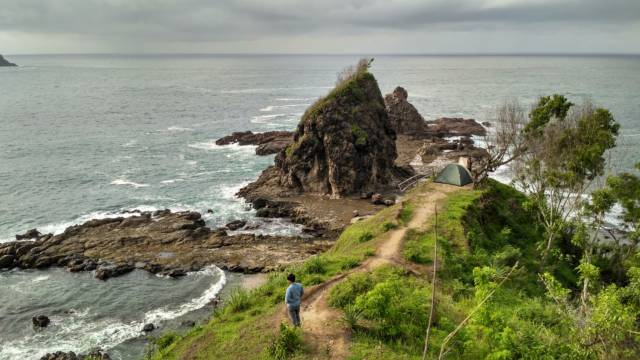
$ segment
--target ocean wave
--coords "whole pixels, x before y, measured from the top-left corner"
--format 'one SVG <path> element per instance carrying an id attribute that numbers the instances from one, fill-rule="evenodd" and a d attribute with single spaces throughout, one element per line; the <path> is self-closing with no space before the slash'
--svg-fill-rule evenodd
<path id="1" fill-rule="evenodd" d="M 62 233 L 67 228 L 71 226 L 82 224 L 90 220 L 122 217 L 124 218 L 139 215 L 143 212 L 160 210 L 157 207 L 145 205 L 141 205 L 132 210 L 125 211 L 124 209 L 119 212 L 114 212 L 96 211 L 80 216 L 74 220 L 45 225 L 37 228 L 43 233 L 51 233 L 55 235 Z"/>
<path id="2" fill-rule="evenodd" d="M 63 316 L 57 315 L 51 316 L 52 324 L 47 330 L 19 340 L 5 342 L 0 349 L 0 359 L 36 359 L 49 352 L 62 351 L 86 352 L 93 348 L 98 347 L 108 350 L 129 339 L 136 338 L 143 335 L 142 328 L 146 323 L 153 323 L 157 325 L 161 322 L 177 318 L 207 305 L 218 295 L 226 283 L 225 273 L 214 265 L 197 272 L 190 272 L 187 276 L 218 276 L 218 280 L 203 292 L 200 296 L 174 307 L 168 306 L 150 310 L 144 314 L 142 321 L 123 322 L 119 320 L 110 318 L 96 320 L 92 319 L 90 309 L 83 309 L 79 311 L 73 311 Z"/>
<path id="3" fill-rule="evenodd" d="M 192 144 L 188 144 L 188 147 L 202 150 L 225 151 L 239 152 L 255 154 L 255 148 L 258 146 L 252 145 L 239 145 L 238 143 L 234 143 L 226 145 L 219 145 L 215 143 L 215 140 L 208 140 L 210 141 L 196 143 Z"/>
<path id="4" fill-rule="evenodd" d="M 171 126 L 166 129 L 166 130 L 172 132 L 179 132 L 194 131 L 194 129 L 192 128 L 176 126 Z"/>
<path id="5" fill-rule="evenodd" d="M 115 185 L 120 185 L 131 186 L 135 188 L 147 187 L 150 185 L 148 184 L 142 183 L 138 183 L 124 179 L 115 179 L 117 180 L 113 180 L 110 184 Z"/>
<path id="6" fill-rule="evenodd" d="M 276 98 L 275 101 L 289 102 L 296 101 L 307 101 L 312 100 L 315 98 L 311 98 L 307 97 L 308 98 Z"/>
<path id="7" fill-rule="evenodd" d="M 181 178 L 177 178 L 175 179 L 170 179 L 161 181 L 162 184 L 171 184 L 173 183 L 185 181 L 185 180 Z"/>
<path id="8" fill-rule="evenodd" d="M 263 108 L 259 109 L 259 111 L 264 112 L 270 112 L 276 109 L 292 108 L 306 106 L 311 105 L 308 103 L 297 103 L 299 104 L 295 104 L 275 105 L 270 105 Z"/>
<path id="9" fill-rule="evenodd" d="M 277 88 L 252 88 L 242 89 L 226 90 L 222 90 L 221 93 L 226 94 L 234 94 L 255 93 L 270 92 L 274 91 L 289 90 L 295 90 L 318 89 L 331 89 L 334 87 L 324 86 L 311 86 L 309 87 L 293 87 L 281 88 L 283 87 Z"/>

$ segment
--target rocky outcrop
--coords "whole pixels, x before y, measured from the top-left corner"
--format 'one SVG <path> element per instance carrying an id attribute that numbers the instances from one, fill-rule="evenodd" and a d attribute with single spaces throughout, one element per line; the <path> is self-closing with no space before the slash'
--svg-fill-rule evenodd
<path id="1" fill-rule="evenodd" d="M 39 327 L 41 328 L 46 327 L 50 324 L 50 320 L 47 316 L 41 315 L 37 315 L 32 318 L 32 322 L 35 327 Z"/>
<path id="2" fill-rule="evenodd" d="M 1 55 L 0 56 L 0 66 L 10 66 L 14 67 L 17 66 L 17 65 L 8 61 Z"/>
<path id="3" fill-rule="evenodd" d="M 407 91 L 401 87 L 396 87 L 392 93 L 385 95 L 384 101 L 391 125 L 397 134 L 416 135 L 423 135 L 429 131 L 428 127 L 424 119 L 415 107 L 407 101 L 408 95 Z"/>
<path id="4" fill-rule="evenodd" d="M 236 143 L 240 145 L 257 145 L 256 152 L 257 155 L 265 155 L 274 154 L 282 150 L 293 141 L 293 133 L 288 131 L 273 131 L 261 133 L 254 133 L 250 131 L 243 132 L 233 132 L 232 134 L 219 139 L 216 142 L 217 145 L 226 145 Z"/>
<path id="5" fill-rule="evenodd" d="M 78 355 L 74 352 L 71 351 L 67 352 L 57 351 L 59 352 L 49 353 L 41 357 L 40 360 L 111 360 L 111 358 L 106 352 L 99 348 L 97 348 L 92 350 L 88 353 L 83 355 Z"/>
<path id="6" fill-rule="evenodd" d="M 486 129 L 480 124 L 473 119 L 453 118 L 444 117 L 433 121 L 427 121 L 429 131 L 436 134 L 441 137 L 452 136 L 468 136 L 475 135 L 482 136 L 486 135 Z"/>
<path id="7" fill-rule="evenodd" d="M 337 86 L 333 91 L 310 107 L 303 116 L 294 135 L 294 142 L 276 156 L 275 165 L 265 170 L 257 181 L 242 189 L 239 194 L 250 200 L 260 193 L 300 194 L 305 193 L 328 195 L 335 198 L 367 191 L 371 191 L 390 185 L 393 180 L 394 161 L 396 157 L 395 136 L 384 107 L 384 102 L 377 83 L 373 76 L 365 70 L 354 74 Z"/>
<path id="8" fill-rule="evenodd" d="M 80 225 L 72 226 L 59 235 L 46 234 L 33 241 L 18 241 L 0 244 L 0 268 L 44 268 L 52 266 L 66 267 L 70 272 L 95 271 L 96 278 L 104 280 L 140 269 L 154 273 L 174 277 L 184 276 L 189 271 L 198 270 L 207 265 L 214 265 L 234 271 L 249 273 L 273 270 L 324 250 L 332 244 L 328 240 L 291 237 L 248 234 L 228 235 L 224 229 L 212 230 L 206 226 L 198 212 L 172 212 L 167 210 L 152 212 L 144 212 L 134 216 L 92 220 Z"/>

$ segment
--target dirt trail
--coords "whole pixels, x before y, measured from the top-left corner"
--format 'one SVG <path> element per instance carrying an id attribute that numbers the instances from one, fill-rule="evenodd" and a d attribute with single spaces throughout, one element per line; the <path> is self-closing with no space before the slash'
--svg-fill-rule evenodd
<path id="1" fill-rule="evenodd" d="M 340 322 L 342 316 L 340 311 L 330 307 L 327 300 L 331 287 L 342 280 L 351 273 L 370 271 L 380 266 L 392 263 L 404 265 L 402 254 L 402 242 L 408 229 L 422 229 L 434 212 L 434 207 L 437 202 L 444 199 L 447 193 L 461 189 L 453 186 L 438 184 L 430 184 L 428 191 L 414 198 L 413 217 L 406 226 L 401 226 L 388 233 L 383 241 L 378 245 L 375 255 L 367 259 L 364 263 L 348 272 L 337 276 L 319 285 L 309 288 L 303 299 L 303 305 L 301 309 L 302 328 L 306 343 L 312 346 L 312 359 L 345 359 L 348 354 L 348 333 Z"/>

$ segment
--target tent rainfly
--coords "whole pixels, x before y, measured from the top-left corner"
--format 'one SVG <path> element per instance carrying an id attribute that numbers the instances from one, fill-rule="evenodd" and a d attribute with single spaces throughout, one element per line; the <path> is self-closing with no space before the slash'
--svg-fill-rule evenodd
<path id="1" fill-rule="evenodd" d="M 472 177 L 470 173 L 464 166 L 457 164 L 449 164 L 444 168 L 436 178 L 434 182 L 440 183 L 462 186 L 469 184 L 473 182 Z"/>

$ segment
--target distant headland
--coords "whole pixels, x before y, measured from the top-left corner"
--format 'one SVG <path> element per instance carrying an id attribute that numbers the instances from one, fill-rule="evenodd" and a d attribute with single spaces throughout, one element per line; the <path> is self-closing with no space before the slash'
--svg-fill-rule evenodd
<path id="1" fill-rule="evenodd" d="M 7 60 L 1 55 L 0 56 L 0 66 L 17 66 L 16 64 L 12 63 Z"/>

